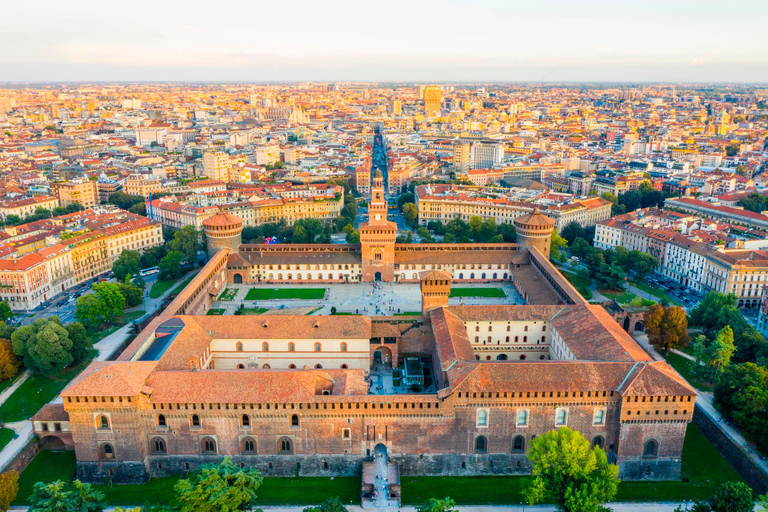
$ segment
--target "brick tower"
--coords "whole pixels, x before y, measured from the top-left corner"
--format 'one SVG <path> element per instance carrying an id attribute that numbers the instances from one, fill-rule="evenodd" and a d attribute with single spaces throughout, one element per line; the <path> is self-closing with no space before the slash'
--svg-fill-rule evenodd
<path id="1" fill-rule="evenodd" d="M 424 273 L 421 277 L 422 311 L 422 315 L 426 315 L 431 310 L 441 307 L 447 307 L 450 294 L 451 284 L 452 279 L 451 274 L 445 271 L 434 270 Z"/>
<path id="2" fill-rule="evenodd" d="M 360 234 L 362 261 L 362 280 L 366 282 L 381 281 L 390 282 L 394 281 L 394 248 L 397 235 L 397 225 L 387 220 L 387 205 L 384 195 L 383 177 L 381 171 L 377 170 L 371 183 L 371 199 L 369 205 L 368 221 L 361 223 L 359 230 Z"/>
<path id="3" fill-rule="evenodd" d="M 237 216 L 222 211 L 203 221 L 202 225 L 206 236 L 208 257 L 212 257 L 220 249 L 225 247 L 230 249 L 231 253 L 236 253 L 242 242 L 243 219 Z"/>
<path id="4" fill-rule="evenodd" d="M 555 225 L 555 221 L 539 212 L 538 206 L 534 206 L 533 212 L 519 217 L 514 220 L 514 223 L 517 235 L 517 243 L 521 253 L 527 250 L 528 247 L 533 246 L 537 247 L 545 257 L 549 257 L 550 252 L 552 231 Z"/>

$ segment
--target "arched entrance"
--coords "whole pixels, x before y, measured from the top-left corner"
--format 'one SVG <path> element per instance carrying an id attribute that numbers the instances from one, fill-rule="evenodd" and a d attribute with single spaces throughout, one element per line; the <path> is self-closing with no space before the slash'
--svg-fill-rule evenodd
<path id="1" fill-rule="evenodd" d="M 380 281 L 382 280 L 382 276 L 381 272 L 376 272 L 375 275 L 375 281 Z"/>
<path id="2" fill-rule="evenodd" d="M 373 356 L 373 360 L 374 364 L 391 365 L 392 361 L 392 353 L 390 349 L 386 347 L 379 347 L 374 351 Z"/>
<path id="3" fill-rule="evenodd" d="M 499 354 L 496 359 L 499 360 L 508 360 L 508 358 L 506 354 Z"/>
<path id="4" fill-rule="evenodd" d="M 629 332 L 630 322 L 630 320 L 628 316 L 626 317 L 625 318 L 623 324 L 623 329 L 628 332 Z"/>
<path id="5" fill-rule="evenodd" d="M 47 450 L 58 451 L 65 450 L 65 445 L 62 439 L 56 436 L 49 435 L 44 437 L 40 441 L 40 448 Z"/>
<path id="6" fill-rule="evenodd" d="M 642 322 L 639 321 L 635 323 L 634 330 L 637 331 L 644 331 L 644 327 Z"/>
<path id="7" fill-rule="evenodd" d="M 236 284 L 241 284 L 243 283 L 243 279 L 241 274 L 237 273 L 236 272 L 233 276 L 233 283 Z"/>
<path id="8" fill-rule="evenodd" d="M 374 451 L 374 455 L 376 459 L 383 458 L 384 464 L 386 464 L 388 456 L 387 451 L 387 447 L 382 443 L 380 443 L 375 446 Z"/>

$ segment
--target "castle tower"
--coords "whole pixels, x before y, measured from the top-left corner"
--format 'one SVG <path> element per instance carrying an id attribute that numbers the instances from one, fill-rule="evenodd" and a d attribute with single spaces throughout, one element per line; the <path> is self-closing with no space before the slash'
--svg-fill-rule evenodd
<path id="1" fill-rule="evenodd" d="M 371 186 L 371 198 L 369 205 L 368 221 L 361 223 L 359 230 L 360 234 L 362 261 L 362 280 L 366 282 L 381 281 L 394 282 L 394 248 L 397 235 L 397 225 L 387 220 L 387 212 L 388 208 L 384 194 L 383 176 L 380 170 L 376 170 Z"/>
<path id="2" fill-rule="evenodd" d="M 237 216 L 222 211 L 203 221 L 203 227 L 207 242 L 207 250 L 209 258 L 213 256 L 221 248 L 229 248 L 232 253 L 237 252 L 242 241 L 243 219 Z"/>
<path id="3" fill-rule="evenodd" d="M 521 252 L 526 251 L 528 247 L 534 246 L 538 248 L 547 259 L 550 253 L 552 231 L 555 225 L 555 221 L 539 212 L 538 206 L 534 206 L 533 212 L 519 217 L 514 220 L 517 236 L 517 243 Z"/>
<path id="4" fill-rule="evenodd" d="M 422 311 L 422 315 L 426 315 L 430 311 L 437 308 L 448 306 L 448 299 L 450 295 L 451 283 L 452 279 L 451 274 L 445 271 L 436 270 L 425 273 L 421 277 Z"/>

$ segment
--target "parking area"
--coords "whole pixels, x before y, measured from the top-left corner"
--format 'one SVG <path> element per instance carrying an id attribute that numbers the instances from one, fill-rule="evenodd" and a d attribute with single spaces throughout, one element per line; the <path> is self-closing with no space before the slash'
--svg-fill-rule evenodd
<path id="1" fill-rule="evenodd" d="M 646 278 L 647 283 L 652 286 L 659 288 L 667 294 L 680 302 L 689 310 L 696 306 L 703 298 L 702 294 L 672 279 L 660 274 L 652 274 Z"/>

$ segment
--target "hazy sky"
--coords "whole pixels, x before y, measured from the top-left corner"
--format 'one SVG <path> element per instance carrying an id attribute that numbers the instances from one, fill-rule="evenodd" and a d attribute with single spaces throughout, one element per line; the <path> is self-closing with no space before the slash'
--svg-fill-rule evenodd
<path id="1" fill-rule="evenodd" d="M 768 0 L 674 0 L 606 1 L 584 0 L 472 1 L 446 0 L 314 1 L 166 0 L 120 2 L 113 0 L 4 0 L 0 9 L 0 81 L 124 81 L 155 80 L 188 81 L 273 80 L 512 81 L 735 81 L 768 82 Z"/>

